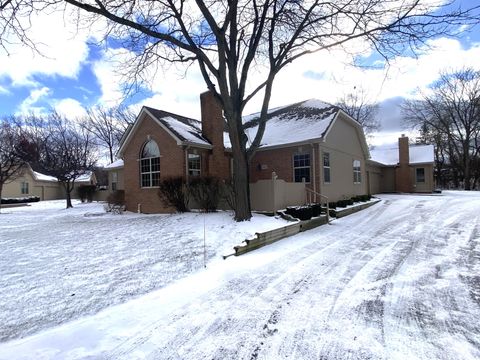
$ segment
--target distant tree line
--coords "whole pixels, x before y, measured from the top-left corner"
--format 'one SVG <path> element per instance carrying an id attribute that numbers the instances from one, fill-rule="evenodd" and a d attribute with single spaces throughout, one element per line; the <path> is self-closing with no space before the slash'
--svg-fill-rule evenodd
<path id="1" fill-rule="evenodd" d="M 2 192 L 3 186 L 21 176 L 28 163 L 34 170 L 57 178 L 65 192 L 66 208 L 72 207 L 71 197 L 75 182 L 78 178 L 87 172 L 93 170 L 101 154 L 106 151 L 110 160 L 113 160 L 122 135 L 134 118 L 131 112 L 123 108 L 118 107 L 109 109 L 97 107 L 87 110 L 87 116 L 79 119 L 72 119 L 53 111 L 44 115 L 18 115 L 6 117 L 0 120 L 0 199 Z"/>
<path id="2" fill-rule="evenodd" d="M 420 131 L 419 143 L 435 144 L 435 177 L 437 185 L 444 188 L 454 187 L 468 190 L 480 188 L 480 72 L 471 68 L 465 68 L 455 71 L 443 72 L 438 80 L 430 87 L 429 91 L 423 94 L 420 100 L 408 101 L 403 105 L 403 112 L 406 122 Z"/>

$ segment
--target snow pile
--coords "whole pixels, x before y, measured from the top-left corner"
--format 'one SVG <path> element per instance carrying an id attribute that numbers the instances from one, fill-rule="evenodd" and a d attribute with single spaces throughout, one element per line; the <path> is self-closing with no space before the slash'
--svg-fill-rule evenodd
<path id="1" fill-rule="evenodd" d="M 34 176 L 36 180 L 42 181 L 57 182 L 58 180 L 58 179 L 52 176 L 47 175 L 37 172 L 33 171 Z"/>
<path id="2" fill-rule="evenodd" d="M 105 166 L 104 165 L 104 169 L 116 169 L 123 168 L 124 164 L 124 163 L 123 159 L 117 159 L 112 163 Z"/>

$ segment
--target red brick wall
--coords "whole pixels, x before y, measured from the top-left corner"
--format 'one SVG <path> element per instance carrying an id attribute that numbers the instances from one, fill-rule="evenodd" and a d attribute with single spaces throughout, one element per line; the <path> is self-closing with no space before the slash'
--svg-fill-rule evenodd
<path id="1" fill-rule="evenodd" d="M 409 165 L 409 144 L 408 137 L 403 136 L 398 139 L 399 149 L 399 166 L 395 170 L 395 177 L 396 191 L 401 192 L 413 192 L 413 182 L 411 169 Z"/>
<path id="2" fill-rule="evenodd" d="M 132 211 L 137 211 L 138 204 L 141 204 L 141 212 L 146 213 L 163 213 L 175 211 L 173 209 L 165 207 L 161 202 L 158 196 L 158 188 L 140 188 L 139 161 L 140 153 L 149 136 L 156 142 L 160 150 L 160 178 L 171 176 L 184 176 L 185 162 L 185 155 L 184 151 L 169 134 L 164 131 L 156 122 L 146 115 L 142 122 L 133 135 L 124 152 L 124 167 L 125 197 L 127 210 Z"/>
<path id="3" fill-rule="evenodd" d="M 250 163 L 250 182 L 255 182 L 259 180 L 270 179 L 273 171 L 277 174 L 278 178 L 288 182 L 294 182 L 293 165 L 293 158 L 294 154 L 305 153 L 310 153 L 311 181 L 313 181 L 313 173 L 315 168 L 315 174 L 316 188 L 318 192 L 320 179 L 319 172 L 319 159 L 318 144 L 314 144 L 315 155 L 313 157 L 313 148 L 309 145 L 295 146 L 262 151 L 257 151 L 254 157 Z M 313 165 L 315 160 L 315 166 Z"/>
<path id="4" fill-rule="evenodd" d="M 208 171 L 209 175 L 218 177 L 222 179 L 226 179 L 230 178 L 230 163 L 229 158 L 225 153 L 223 138 L 224 122 L 223 111 L 221 106 L 210 91 L 200 94 L 201 107 L 202 131 L 203 136 L 209 140 L 213 146 L 213 148 L 208 158 Z"/>

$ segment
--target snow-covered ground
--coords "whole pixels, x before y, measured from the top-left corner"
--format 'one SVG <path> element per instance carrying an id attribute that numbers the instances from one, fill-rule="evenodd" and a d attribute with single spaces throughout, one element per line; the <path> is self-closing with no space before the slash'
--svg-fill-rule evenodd
<path id="1" fill-rule="evenodd" d="M 122 303 L 132 298 L 163 287 L 171 282 L 204 267 L 204 222 L 205 228 L 206 261 L 221 260 L 221 254 L 233 252 L 233 246 L 261 229 L 265 230 L 287 224 L 284 220 L 258 215 L 249 223 L 235 223 L 230 212 L 221 212 L 208 214 L 194 213 L 175 215 L 147 215 L 128 213 L 121 215 L 106 214 L 101 203 L 83 204 L 76 202 L 73 209 L 65 210 L 65 200 L 34 203 L 29 207 L 5 208 L 0 215 L 0 341 L 21 337 L 70 320 L 94 313 L 111 305 Z"/>
<path id="2" fill-rule="evenodd" d="M 368 209 L 321 227 L 294 236 L 240 257 L 219 261 L 211 259 L 207 266 L 150 293 L 124 303 L 24 338 L 0 344 L 0 359 L 80 359 L 84 358 L 115 359 L 441 359 L 480 359 L 480 192 L 446 192 L 440 196 L 382 195 L 383 201 Z M 87 237 L 102 231 L 101 225 L 114 229 L 123 225 L 131 229 L 131 221 L 147 221 L 145 216 L 137 218 L 129 215 L 113 225 L 106 224 L 118 218 L 104 216 Z M 18 255 L 9 253 L 6 261 L 12 263 Z M 100 248 L 114 245 L 107 241 L 97 243 Z M 82 217 L 83 223 L 96 218 Z M 108 263 L 111 271 L 115 271 L 115 264 Z M 81 272 L 76 280 L 84 281 Z M 1 240 L 2 249 L 8 241 Z"/>

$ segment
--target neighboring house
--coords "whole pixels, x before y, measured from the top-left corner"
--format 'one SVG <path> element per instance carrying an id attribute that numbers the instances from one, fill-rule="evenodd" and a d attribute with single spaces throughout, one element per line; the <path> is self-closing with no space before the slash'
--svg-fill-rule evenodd
<path id="1" fill-rule="evenodd" d="M 413 192 L 426 193 L 431 192 L 435 189 L 434 178 L 434 145 L 409 145 L 408 137 L 402 136 L 398 142 L 398 147 L 386 149 L 371 150 L 371 159 L 368 163 L 368 168 L 370 175 L 370 193 L 377 193 L 400 192 L 409 193 Z"/>
<path id="2" fill-rule="evenodd" d="M 18 198 L 32 196 L 36 196 L 40 198 L 40 200 L 51 200 L 60 199 L 64 197 L 62 189 L 60 187 L 56 178 L 33 171 L 29 165 L 26 165 L 21 175 L 12 181 L 4 185 L 2 193 L 2 198 Z"/>
<path id="3" fill-rule="evenodd" d="M 63 188 L 56 178 L 48 175 L 33 171 L 29 165 L 26 165 L 21 175 L 11 182 L 4 185 L 2 193 L 2 198 L 18 198 L 32 196 L 36 196 L 40 198 L 40 200 L 48 200 L 65 199 L 65 193 Z M 79 186 L 88 185 L 95 185 L 96 183 L 95 175 L 91 172 L 87 172 L 76 180 L 74 189 L 72 193 L 74 198 L 77 197 L 77 190 Z"/>
<path id="4" fill-rule="evenodd" d="M 321 195 L 333 201 L 364 194 L 380 192 L 380 184 L 391 191 L 405 191 L 398 187 L 407 177 L 398 175 L 405 173 L 404 162 L 400 165 L 370 161 L 369 151 L 361 125 L 337 107 L 317 100 L 309 100 L 270 110 L 264 135 L 260 146 L 250 164 L 251 198 L 253 210 L 274 210 L 290 205 L 305 203 L 307 191 L 319 202 Z M 173 176 L 181 176 L 188 180 L 192 176 L 206 175 L 215 176 L 226 182 L 232 177 L 232 164 L 231 147 L 222 110 L 209 91 L 200 95 L 202 121 L 188 118 L 148 107 L 142 108 L 135 122 L 124 135 L 117 154 L 118 160 L 106 167 L 109 172 L 109 190 L 124 190 L 127 210 L 147 213 L 168 212 L 174 211 L 160 202 L 158 195 L 158 185 L 162 178 Z M 258 126 L 258 113 L 245 117 L 246 132 L 251 142 Z M 429 178 L 433 163 L 413 167 L 421 181 L 421 171 L 415 169 L 423 167 L 425 178 Z M 426 184 L 423 188 L 417 183 L 411 183 L 412 191 L 432 191 Z M 390 180 L 389 169 L 393 169 L 394 175 Z"/>

